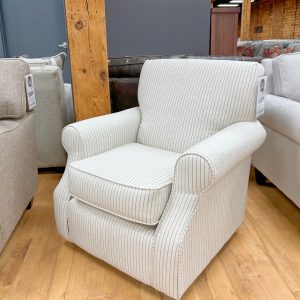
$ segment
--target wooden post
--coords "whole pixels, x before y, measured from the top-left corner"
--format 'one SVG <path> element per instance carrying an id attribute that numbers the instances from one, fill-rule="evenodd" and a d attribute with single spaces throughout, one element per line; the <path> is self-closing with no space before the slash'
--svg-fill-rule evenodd
<path id="1" fill-rule="evenodd" d="M 70 54 L 72 81 L 74 102 L 76 119 L 77 121 L 105 114 L 110 113 L 111 109 L 110 105 L 108 67 L 106 27 L 105 6 L 105 0 L 65 0 L 66 17 L 67 23 L 68 41 Z"/>
<path id="2" fill-rule="evenodd" d="M 242 8 L 242 12 L 241 29 L 241 34 L 240 39 L 243 40 L 250 40 L 250 36 L 251 18 L 251 0 L 243 0 Z"/>

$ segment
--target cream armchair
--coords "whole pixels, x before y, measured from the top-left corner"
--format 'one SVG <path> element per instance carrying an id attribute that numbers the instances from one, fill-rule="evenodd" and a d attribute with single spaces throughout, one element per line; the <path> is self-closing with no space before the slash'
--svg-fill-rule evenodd
<path id="1" fill-rule="evenodd" d="M 265 131 L 256 118 L 256 98 L 258 78 L 263 75 L 263 68 L 258 64 L 226 61 L 184 60 L 147 61 L 143 67 L 139 88 L 139 107 L 118 113 L 83 121 L 67 126 L 63 132 L 63 143 L 68 154 L 68 161 L 65 173 L 54 194 L 56 223 L 60 234 L 66 239 L 78 245 L 90 253 L 137 279 L 178 300 L 190 285 L 229 239 L 243 221 L 247 192 L 251 155 L 265 140 Z"/>
<path id="2" fill-rule="evenodd" d="M 283 55 L 273 60 L 264 60 L 262 63 L 265 69 L 269 84 L 268 94 L 266 100 L 265 114 L 261 117 L 261 121 L 267 132 L 267 138 L 265 144 L 253 155 L 253 164 L 256 169 L 256 179 L 258 184 L 265 184 L 267 178 L 300 208 L 300 104 L 300 53 Z"/>

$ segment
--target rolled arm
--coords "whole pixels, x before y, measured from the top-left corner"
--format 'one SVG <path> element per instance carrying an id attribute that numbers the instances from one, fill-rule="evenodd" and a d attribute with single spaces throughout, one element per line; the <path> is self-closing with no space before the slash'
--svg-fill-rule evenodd
<path id="1" fill-rule="evenodd" d="M 262 125 L 258 122 L 242 122 L 231 125 L 189 149 L 177 161 L 175 172 L 175 179 L 173 189 L 177 191 L 197 194 L 201 193 L 214 184 L 233 169 L 236 166 L 248 157 L 262 145 L 266 137 L 266 133 Z"/>
<path id="2" fill-rule="evenodd" d="M 140 111 L 138 107 L 130 109 L 121 112 L 94 118 L 71 124 L 64 128 L 62 135 L 63 144 L 69 156 L 74 157 L 71 160 L 81 159 L 96 155 L 128 143 L 136 142 L 137 134 L 140 123 Z"/>

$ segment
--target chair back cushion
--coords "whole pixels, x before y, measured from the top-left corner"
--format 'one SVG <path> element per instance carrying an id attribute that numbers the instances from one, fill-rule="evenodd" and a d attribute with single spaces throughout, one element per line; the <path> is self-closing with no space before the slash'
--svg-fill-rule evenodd
<path id="1" fill-rule="evenodd" d="M 226 127 L 237 122 L 256 120 L 256 101 L 258 86 L 258 78 L 264 75 L 264 69 L 260 64 L 251 62 L 225 61 L 219 61 L 192 59 L 173 60 L 164 60 L 146 61 L 142 70 L 139 86 L 138 95 L 142 118 L 138 134 L 138 142 L 147 145 L 158 148 L 180 153 Z"/>
<path id="2" fill-rule="evenodd" d="M 25 76 L 29 74 L 29 68 L 28 64 L 21 60 L 17 59 L 0 59 L 0 119 L 5 119 L 14 118 L 12 119 L 22 118 L 26 113 L 26 108 L 27 104 L 25 88 Z"/>
<path id="3" fill-rule="evenodd" d="M 279 56 L 278 58 L 274 59 L 272 64 L 273 68 L 273 72 L 274 90 L 275 95 L 283 97 L 288 98 L 295 101 L 300 102 L 300 53 L 290 53 L 292 54 L 287 54 Z"/>

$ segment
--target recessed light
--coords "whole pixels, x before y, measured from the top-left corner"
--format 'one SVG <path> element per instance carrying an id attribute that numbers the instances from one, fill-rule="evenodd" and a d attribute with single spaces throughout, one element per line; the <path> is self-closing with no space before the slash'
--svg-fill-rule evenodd
<path id="1" fill-rule="evenodd" d="M 240 5 L 236 4 L 218 4 L 218 7 L 237 7 Z"/>

